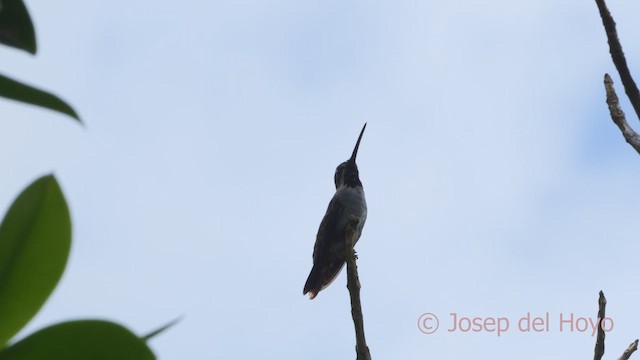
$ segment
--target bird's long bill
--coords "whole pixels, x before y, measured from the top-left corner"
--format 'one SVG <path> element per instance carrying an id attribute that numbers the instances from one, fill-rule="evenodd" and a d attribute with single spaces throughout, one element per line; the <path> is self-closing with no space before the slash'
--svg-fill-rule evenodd
<path id="1" fill-rule="evenodd" d="M 354 149 L 351 158 L 348 160 L 355 162 L 361 139 L 366 128 L 367 124 L 368 123 L 365 123 L 361 131 Z"/>

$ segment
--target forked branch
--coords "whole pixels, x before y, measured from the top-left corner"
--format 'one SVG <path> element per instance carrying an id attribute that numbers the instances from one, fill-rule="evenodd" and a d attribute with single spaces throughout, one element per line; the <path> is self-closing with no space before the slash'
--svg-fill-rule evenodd
<path id="1" fill-rule="evenodd" d="M 640 92 L 630 72 L 616 29 L 616 24 L 604 0 L 596 0 L 599 11 L 607 37 L 611 56 L 615 66 L 619 74 L 626 93 L 638 117 L 640 118 Z M 618 126 L 627 142 L 640 154 L 640 137 L 627 122 L 625 115 L 620 106 L 618 97 L 613 86 L 613 81 L 609 75 L 605 74 L 604 80 L 606 92 L 606 99 L 612 120 Z"/>
<path id="2" fill-rule="evenodd" d="M 605 332 L 602 325 L 606 315 L 606 306 L 607 302 L 603 292 L 600 290 L 598 303 L 599 307 L 598 314 L 598 325 L 597 338 L 594 353 L 594 360 L 601 360 L 604 354 L 605 350 Z M 624 352 L 617 360 L 628 360 L 633 353 L 637 350 L 639 340 L 636 339 L 635 341 L 631 343 L 627 349 Z"/>
<path id="3" fill-rule="evenodd" d="M 638 117 L 640 118 L 640 92 L 634 80 L 631 75 L 616 29 L 616 24 L 604 0 L 595 0 L 598 7 L 608 40 L 611 56 L 615 66 L 620 76 L 627 95 Z"/>

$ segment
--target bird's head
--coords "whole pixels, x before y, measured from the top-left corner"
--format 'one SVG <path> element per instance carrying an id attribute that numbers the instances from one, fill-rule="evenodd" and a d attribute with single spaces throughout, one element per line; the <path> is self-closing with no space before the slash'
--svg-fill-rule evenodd
<path id="1" fill-rule="evenodd" d="M 346 161 L 340 164 L 337 168 L 334 176 L 334 180 L 336 189 L 338 189 L 343 186 L 347 186 L 351 187 L 362 186 L 359 176 L 358 168 L 356 164 L 356 158 L 361 139 L 365 130 L 367 124 L 365 123 L 361 131 L 357 141 L 351 157 Z"/>

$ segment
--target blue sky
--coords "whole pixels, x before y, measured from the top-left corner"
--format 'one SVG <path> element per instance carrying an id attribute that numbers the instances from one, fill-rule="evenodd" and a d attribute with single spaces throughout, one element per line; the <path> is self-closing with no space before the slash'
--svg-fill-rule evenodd
<path id="1" fill-rule="evenodd" d="M 433 358 L 561 359 L 591 356 L 596 339 L 582 333 L 460 333 L 421 334 L 416 325 L 419 315 L 432 311 L 449 327 L 448 314 L 516 319 L 529 312 L 596 317 L 598 290 L 605 290 L 615 328 L 607 337 L 607 356 L 618 356 L 638 334 L 637 244 L 638 165 L 639 158 L 608 117 L 602 82 L 605 71 L 612 74 L 620 96 L 623 91 L 609 56 L 604 33 L 594 1 L 455 1 L 446 2 L 234 1 L 149 2 L 65 1 L 27 3 L 36 27 L 40 50 L 35 58 L 11 49 L 1 49 L 3 73 L 56 92 L 74 105 L 87 125 L 84 129 L 62 115 L 0 99 L 0 148 L 3 152 L 0 203 L 6 206 L 33 179 L 52 170 L 58 176 L 71 207 L 74 229 L 72 256 L 59 287 L 22 335 L 52 323 L 72 318 L 105 318 L 120 322 L 142 334 L 180 315 L 184 320 L 150 344 L 161 359 L 353 358 L 355 342 L 344 273 L 312 302 L 302 296 L 317 228 L 333 192 L 333 171 L 349 156 L 363 122 L 369 122 L 357 157 L 370 211 L 358 249 L 367 337 L 374 358 L 414 359 Z M 638 40 L 640 5 L 633 1 L 609 0 L 632 71 L 639 74 L 640 44 Z M 622 102 L 631 123 L 637 125 L 627 101 Z"/>

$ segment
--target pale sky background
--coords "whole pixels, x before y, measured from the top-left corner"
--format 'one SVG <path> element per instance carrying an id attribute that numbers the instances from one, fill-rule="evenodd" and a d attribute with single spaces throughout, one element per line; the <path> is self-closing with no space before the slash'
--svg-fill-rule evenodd
<path id="1" fill-rule="evenodd" d="M 632 340 L 640 337 L 639 249 L 640 159 L 610 120 L 604 99 L 603 73 L 611 72 L 621 97 L 624 93 L 610 58 L 595 1 L 299 1 L 26 1 L 37 29 L 38 56 L 2 47 L 0 72 L 59 94 L 73 105 L 86 123 L 86 129 L 56 113 L 0 99 L 1 205 L 4 209 L 35 177 L 54 171 L 71 206 L 74 234 L 71 257 L 59 287 L 20 337 L 48 325 L 69 319 L 102 318 L 121 322 L 141 335 L 181 315 L 185 320 L 150 343 L 160 359 L 355 359 L 355 340 L 344 273 L 312 303 L 302 295 L 318 226 L 332 195 L 334 167 L 349 157 L 362 123 L 369 122 L 357 157 L 369 207 L 369 216 L 358 249 L 367 339 L 374 359 L 575 359 L 592 357 L 595 340 L 590 333 L 558 332 L 558 314 L 596 317 L 598 291 L 604 289 L 615 328 L 607 336 L 605 358 L 617 358 Z M 640 2 L 627 0 L 609 0 L 632 72 L 640 79 Z M 495 333 L 448 333 L 452 311 L 465 316 L 505 316 L 512 320 L 512 329 L 498 338 Z M 550 333 L 529 334 L 516 331 L 514 322 L 528 312 L 551 315 Z M 431 311 L 442 319 L 439 333 L 424 336 L 417 328 L 418 316 Z M 631 124 L 640 127 L 626 99 L 622 102 Z"/>

